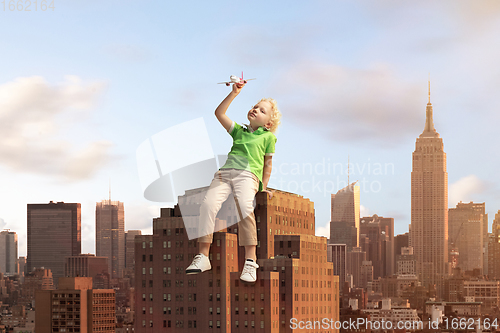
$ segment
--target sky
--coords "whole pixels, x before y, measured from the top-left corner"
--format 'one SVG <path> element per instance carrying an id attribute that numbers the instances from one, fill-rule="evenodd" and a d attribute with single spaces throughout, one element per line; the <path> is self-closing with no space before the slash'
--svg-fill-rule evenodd
<path id="1" fill-rule="evenodd" d="M 145 234 L 152 234 L 152 221 L 167 204 L 145 200 L 137 166 L 136 151 L 140 144 L 157 133 L 195 119 L 203 118 L 214 155 L 228 153 L 232 140 L 212 114 L 231 89 L 218 83 L 244 71 L 245 78 L 253 78 L 229 107 L 227 115 L 237 123 L 245 123 L 248 109 L 264 96 L 276 99 L 283 115 L 277 138 L 270 187 L 303 195 L 315 203 L 317 235 L 329 236 L 330 195 L 346 185 L 348 167 L 350 181 L 360 181 L 361 216 L 376 215 L 395 218 L 395 234 L 407 233 L 411 218 L 411 158 L 416 139 L 424 128 L 429 79 L 435 127 L 444 141 L 449 185 L 449 208 L 461 201 L 485 202 L 490 226 L 500 207 L 499 155 L 497 151 L 500 101 L 497 90 L 500 83 L 500 2 L 496 1 L 368 1 L 211 1 L 207 2 L 58 0 L 37 3 L 21 0 L 15 6 L 0 4 L 0 216 L 0 228 L 17 232 L 20 256 L 26 255 L 27 203 L 79 202 L 82 208 L 82 253 L 95 253 L 95 203 L 109 198 L 125 202 L 125 230 L 140 229 Z M 181 139 L 184 145 L 196 145 L 188 133 Z"/>

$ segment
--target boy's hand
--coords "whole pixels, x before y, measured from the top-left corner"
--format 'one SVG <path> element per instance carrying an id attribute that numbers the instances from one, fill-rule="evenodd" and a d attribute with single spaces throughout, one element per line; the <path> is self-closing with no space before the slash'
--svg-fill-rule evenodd
<path id="1" fill-rule="evenodd" d="M 232 92 L 237 93 L 235 94 L 239 94 L 241 90 L 245 85 L 246 84 L 234 83 L 232 86 Z"/>
<path id="2" fill-rule="evenodd" d="M 271 200 L 273 196 L 273 191 L 265 190 L 260 191 L 263 192 L 264 192 L 268 194 L 269 200 Z"/>

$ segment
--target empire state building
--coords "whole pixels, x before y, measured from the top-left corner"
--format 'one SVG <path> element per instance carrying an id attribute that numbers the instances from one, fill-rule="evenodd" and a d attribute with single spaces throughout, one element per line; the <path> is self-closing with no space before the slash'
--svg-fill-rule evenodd
<path id="1" fill-rule="evenodd" d="M 449 273 L 448 254 L 448 177 L 446 169 L 446 155 L 443 149 L 443 142 L 434 127 L 433 120 L 433 109 L 430 100 L 430 82 L 429 85 L 429 101 L 426 107 L 426 120 L 424 130 L 416 140 L 415 150 L 413 156 L 411 179 L 411 219 L 410 242 L 413 247 L 416 258 L 418 275 L 423 286 L 435 285 L 439 295 L 443 290 L 444 278 Z"/>

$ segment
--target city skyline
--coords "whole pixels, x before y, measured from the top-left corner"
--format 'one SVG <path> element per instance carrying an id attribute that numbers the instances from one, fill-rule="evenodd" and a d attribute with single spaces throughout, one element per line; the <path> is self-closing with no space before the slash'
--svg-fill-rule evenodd
<path id="1" fill-rule="evenodd" d="M 93 253 L 95 248 L 94 203 L 107 197 L 110 177 L 113 197 L 125 203 L 126 216 L 125 229 L 151 234 L 151 221 L 164 205 L 146 201 L 142 195 L 136 169 L 135 150 L 140 143 L 161 130 L 203 116 L 215 155 L 228 153 L 231 141 L 213 115 L 213 111 L 228 92 L 225 86 L 215 84 L 243 70 L 246 77 L 254 77 L 227 112 L 234 121 L 243 122 L 246 110 L 261 97 L 269 96 L 276 99 L 283 113 L 283 123 L 279 130 L 270 186 L 309 198 L 316 206 L 316 235 L 329 236 L 330 195 L 347 185 L 347 159 L 352 163 L 351 181 L 359 180 L 361 217 L 376 215 L 394 218 L 396 235 L 406 232 L 410 223 L 410 189 L 411 151 L 425 119 L 424 105 L 427 99 L 427 80 L 430 72 L 435 124 L 444 138 L 448 161 L 450 209 L 460 201 L 486 203 L 490 232 L 493 217 L 498 210 L 500 179 L 496 171 L 495 136 L 500 102 L 494 93 L 499 79 L 496 63 L 500 5 L 493 1 L 485 1 L 481 7 L 463 1 L 421 2 L 402 5 L 395 2 L 373 3 L 295 3 L 275 2 L 264 8 L 255 3 L 219 4 L 199 4 L 194 11 L 185 4 L 123 4 L 74 1 L 70 3 L 56 3 L 55 11 L 37 12 L 0 11 L 0 28 L 10 33 L 2 37 L 5 53 L 0 68 L 3 74 L 0 84 L 0 129 L 3 134 L 0 151 L 0 228 L 18 233 L 20 256 L 26 256 L 26 205 L 30 203 L 79 202 L 82 208 L 82 253 Z M 332 172 L 333 164 L 342 166 Z"/>

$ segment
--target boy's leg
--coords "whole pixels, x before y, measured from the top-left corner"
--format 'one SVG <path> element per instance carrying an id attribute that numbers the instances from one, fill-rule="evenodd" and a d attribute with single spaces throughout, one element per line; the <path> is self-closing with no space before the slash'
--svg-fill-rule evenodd
<path id="1" fill-rule="evenodd" d="M 208 257 L 209 255 L 210 245 L 211 247 L 211 241 L 210 243 L 206 242 L 202 242 L 198 241 L 199 251 L 199 253 L 201 253 Z"/>
<path id="2" fill-rule="evenodd" d="M 245 247 L 245 259 L 251 259 L 255 261 L 255 262 L 257 261 L 256 254 L 256 245 L 248 245 L 246 246 Z"/>
<path id="3" fill-rule="evenodd" d="M 194 257 L 192 262 L 186 269 L 186 274 L 197 274 L 211 269 L 211 265 L 209 259 L 208 259 L 210 246 L 212 242 L 215 223 L 215 218 L 222 204 L 227 198 L 231 191 L 231 187 L 227 177 L 227 172 L 223 171 L 217 171 L 213 180 L 200 207 L 199 226 L 198 233 L 201 237 L 198 238 L 199 254 Z"/>
<path id="4" fill-rule="evenodd" d="M 215 175 L 202 203 L 200 207 L 199 227 L 198 234 L 200 236 L 197 243 L 208 243 L 208 249 L 212 243 L 215 224 L 215 219 L 223 203 L 227 198 L 231 192 L 231 186 L 229 182 L 229 170 L 219 170 Z M 202 245 L 200 244 L 200 253 L 207 248 L 206 244 Z"/>
<path id="5" fill-rule="evenodd" d="M 239 246 L 257 245 L 257 237 L 256 224 L 254 212 L 254 202 L 255 196 L 258 190 L 259 182 L 257 177 L 253 173 L 246 171 L 234 170 L 234 177 L 232 178 L 233 184 L 233 193 L 240 221 L 238 223 Z"/>
<path id="6" fill-rule="evenodd" d="M 258 188 L 259 182 L 257 177 L 250 172 L 244 171 L 233 177 L 233 192 L 240 219 L 238 223 L 239 227 L 238 237 L 240 246 L 245 246 L 245 262 L 240 279 L 245 282 L 254 283 L 257 278 L 257 269 L 259 266 L 256 262 L 256 257 L 257 233 L 254 212 L 254 201 Z"/>

